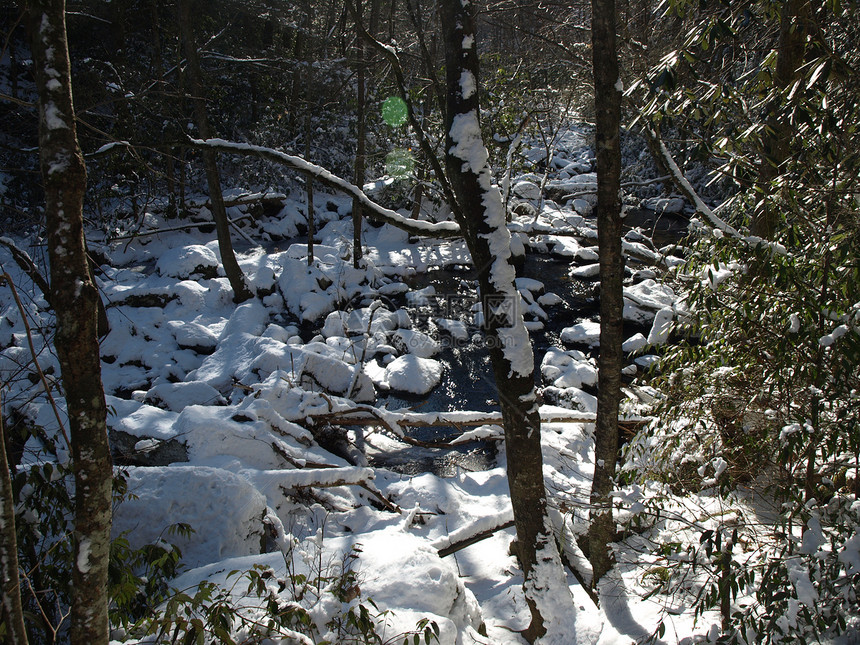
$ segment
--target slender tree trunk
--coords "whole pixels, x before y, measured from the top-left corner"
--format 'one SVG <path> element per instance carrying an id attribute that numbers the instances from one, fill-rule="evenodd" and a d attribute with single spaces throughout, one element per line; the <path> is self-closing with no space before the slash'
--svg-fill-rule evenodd
<path id="1" fill-rule="evenodd" d="M 769 107 L 769 116 L 763 138 L 758 183 L 762 196 L 762 207 L 757 210 L 752 226 L 752 233 L 765 239 L 771 239 L 778 228 L 779 212 L 767 197 L 770 191 L 770 184 L 782 171 L 782 166 L 790 157 L 793 126 L 789 122 L 786 115 L 782 114 L 782 92 L 788 89 L 797 77 L 797 70 L 803 65 L 807 35 L 809 30 L 810 0 L 786 0 L 782 4 L 780 22 L 780 28 L 773 82 L 773 91 L 780 93 L 773 98 Z"/>
<path id="2" fill-rule="evenodd" d="M 307 263 L 309 267 L 314 263 L 314 237 L 316 233 L 315 226 L 314 185 L 312 174 L 308 173 L 305 178 L 306 198 L 306 214 L 308 239 L 307 244 Z M 310 161 L 312 147 L 311 142 L 312 138 L 311 115 L 309 105 L 305 117 L 305 159 Z M 310 81 L 310 70 L 308 73 L 308 81 Z"/>
<path id="3" fill-rule="evenodd" d="M 502 412 L 506 446 L 508 477 L 517 535 L 517 551 L 524 575 L 524 590 L 532 621 L 523 634 L 530 643 L 547 634 L 548 629 L 559 630 L 574 611 L 547 510 L 542 465 L 539 413 L 534 384 L 534 355 L 523 320 L 519 295 L 514 285 L 515 271 L 511 261 L 510 234 L 505 225 L 505 215 L 500 192 L 492 184 L 487 152 L 480 135 L 478 92 L 478 64 L 472 3 L 460 0 L 440 0 L 440 12 L 445 42 L 447 75 L 446 164 L 449 179 L 458 203 L 455 213 L 477 270 L 485 323 L 485 332 Z M 561 642 L 557 636 L 549 637 L 547 642 Z"/>
<path id="4" fill-rule="evenodd" d="M 223 199 L 215 151 L 205 148 L 201 153 L 203 158 L 213 215 L 216 227 L 219 249 L 224 270 L 234 292 L 233 302 L 242 302 L 254 297 L 246 282 L 235 256 L 230 235 L 229 224 Z M 202 139 L 212 139 L 213 134 L 209 124 L 203 92 L 203 86 L 196 43 L 194 38 L 191 6 L 193 0 L 180 0 L 180 15 L 179 20 L 185 47 L 188 74 L 191 85 L 196 125 Z"/>
<path id="5" fill-rule="evenodd" d="M 150 0 L 150 17 L 152 32 L 153 66 L 156 77 L 162 92 L 165 86 L 164 69 L 164 64 L 160 34 L 160 22 L 158 8 L 158 0 Z M 174 167 L 173 152 L 170 146 L 164 145 L 164 133 L 162 129 L 159 133 L 159 148 L 165 160 L 165 170 L 168 198 L 168 216 L 177 216 L 175 171 Z"/>
<path id="6" fill-rule="evenodd" d="M 86 169 L 77 139 L 64 15 L 64 0 L 31 0 L 25 4 L 29 12 L 32 55 L 39 97 L 39 130 L 41 170 L 46 194 L 46 217 L 51 278 L 51 300 L 57 319 L 55 345 L 60 364 L 72 443 L 71 447 L 75 482 L 75 555 L 72 578 L 70 642 L 107 645 L 109 638 L 107 587 L 111 517 L 112 467 L 107 435 L 105 401 L 101 379 L 97 326 L 98 291 L 90 278 L 85 250 L 82 209 L 86 180 Z"/>
<path id="7" fill-rule="evenodd" d="M 620 158 L 620 108 L 621 90 L 616 45 L 614 0 L 592 0 L 592 42 L 596 121 L 597 201 L 600 290 L 600 351 L 598 361 L 598 404 L 595 428 L 595 468 L 591 494 L 591 524 L 588 534 L 588 551 L 593 570 L 592 586 L 596 586 L 599 580 L 611 567 L 611 556 L 608 544 L 614 540 L 615 529 L 610 496 L 613 486 L 618 449 L 618 420 L 622 363 L 623 309 L 622 284 L 624 267 L 621 241 Z"/>
<path id="8" fill-rule="evenodd" d="M 24 621 L 21 599 L 17 549 L 18 551 L 15 521 L 15 498 L 12 486 L 10 467 L 6 454 L 6 445 L 2 414 L 0 414 L 0 577 L 2 605 L 0 615 L 5 623 L 9 642 L 18 645 L 27 645 L 28 639 Z"/>
<path id="9" fill-rule="evenodd" d="M 364 186 L 366 159 L 366 117 L 365 113 L 366 101 L 365 76 L 365 65 L 366 53 L 364 40 L 359 35 L 356 39 L 357 107 L 357 144 L 354 168 L 354 184 L 360 188 Z M 356 269 L 360 267 L 362 256 L 361 232 L 362 226 L 362 208 L 360 203 L 357 199 L 353 199 L 352 213 L 353 233 L 353 264 Z M 363 6 L 363 0 L 358 0 L 356 7 L 358 14 L 356 20 L 360 25 Z"/>

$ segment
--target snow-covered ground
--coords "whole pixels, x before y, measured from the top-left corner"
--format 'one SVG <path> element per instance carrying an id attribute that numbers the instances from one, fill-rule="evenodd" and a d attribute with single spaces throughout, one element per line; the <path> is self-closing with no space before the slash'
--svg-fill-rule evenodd
<path id="1" fill-rule="evenodd" d="M 512 520 L 498 424 L 470 427 L 469 438 L 496 443 L 499 454 L 486 470 L 408 475 L 367 466 L 366 455 L 404 449 L 397 412 L 377 406 L 377 396 L 387 390 L 421 396 L 458 375 L 437 356 L 448 342 L 482 351 L 478 307 L 458 318 L 438 305 L 445 293 L 409 287 L 413 277 L 433 267 L 460 267 L 470 263 L 463 241 L 414 240 L 398 228 L 365 224 L 363 268 L 351 266 L 351 197 L 325 196 L 318 205 L 319 233 L 310 267 L 305 242 L 294 239 L 304 217 L 304 204 L 288 196 L 279 215 L 244 221 L 246 234 L 264 245 L 239 254 L 239 264 L 259 297 L 236 306 L 211 234 L 192 229 L 112 241 L 91 236 L 90 247 L 108 259 L 97 275 L 112 329 L 101 345 L 112 440 L 135 498 L 118 505 L 113 526 L 136 547 L 161 538 L 169 525 L 185 521 L 196 531 L 190 538 L 177 538 L 187 570 L 173 584 L 182 589 L 206 580 L 225 584 L 251 616 L 258 610 L 229 573 L 259 565 L 272 572 L 266 583 L 274 595 L 291 602 L 292 584 L 278 584 L 296 573 L 326 573 L 352 551 L 359 592 L 347 600 L 317 593 L 307 608 L 324 637 L 331 617 L 369 598 L 386 614 L 379 618 L 383 640 L 413 629 L 423 617 L 436 622 L 442 643 L 524 643 L 518 633 L 528 622 L 517 561 L 510 553 L 511 527 L 442 558 L 439 550 Z M 579 320 L 550 284 L 520 278 L 517 284 L 529 328 L 539 330 L 548 319 L 562 322 L 561 345 L 537 355 L 546 399 L 567 409 L 544 407 L 545 417 L 580 414 L 584 422 L 545 422 L 542 429 L 546 480 L 566 557 L 588 569 L 573 537 L 583 529 L 594 459 L 589 415 L 595 411 L 597 320 Z M 559 201 L 541 200 L 535 175 L 513 180 L 515 201 L 529 205 L 509 225 L 516 248 L 570 259 L 570 279 L 593 279 L 597 270 L 596 229 L 591 214 L 594 178 L 584 137 L 571 135 L 569 148 L 560 145 L 551 161 L 555 174 L 546 189 Z M 630 644 L 654 632 L 661 617 L 668 619 L 663 643 L 687 642 L 695 634 L 706 634 L 718 617 L 698 617 L 658 595 L 647 599 L 649 563 L 637 561 L 636 552 L 621 550 L 618 570 L 606 581 L 599 610 L 571 573 L 569 578 L 576 629 L 570 644 Z M 666 323 L 685 310 L 673 291 L 659 280 L 660 269 L 681 261 L 656 249 L 635 230 L 624 241 L 629 256 L 650 261 L 627 279 L 625 318 L 642 329 L 625 343 L 631 376 L 654 359 L 631 353 L 666 342 Z M 33 423 L 57 431 L 52 409 L 27 377 L 33 370 L 22 313 L 6 290 L 0 290 L 0 368 L 6 412 L 15 409 Z M 0 263 L 22 293 L 41 370 L 55 379 L 60 370 L 50 347 L 51 314 L 43 297 L 0 245 Z M 349 410 L 360 410 L 380 421 L 376 426 L 348 427 L 325 423 Z M 143 232 L 176 227 L 179 223 L 152 211 L 140 222 Z M 624 500 L 633 510 L 649 493 L 629 489 Z M 638 415 L 642 401 L 634 396 L 627 403 L 628 414 Z M 41 458 L 37 440 L 30 440 L 28 460 Z M 671 199 L 661 206 L 668 212 L 680 207 Z"/>

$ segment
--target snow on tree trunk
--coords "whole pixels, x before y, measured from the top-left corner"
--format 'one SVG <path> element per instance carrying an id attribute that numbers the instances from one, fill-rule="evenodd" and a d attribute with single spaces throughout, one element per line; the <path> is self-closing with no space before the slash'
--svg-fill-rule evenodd
<path id="1" fill-rule="evenodd" d="M 514 284 L 515 270 L 511 261 L 510 234 L 505 225 L 505 213 L 499 189 L 492 185 L 487 150 L 481 138 L 478 98 L 478 64 L 472 4 L 467 0 L 441 0 L 440 5 L 447 68 L 446 163 L 448 177 L 457 201 L 454 211 L 477 270 L 485 323 L 485 332 L 497 387 L 505 431 L 508 476 L 518 542 L 517 551 L 524 574 L 524 590 L 532 621 L 523 634 L 530 643 L 541 637 L 544 643 L 569 642 L 575 614 L 547 511 L 542 466 L 539 412 L 534 387 L 534 356 L 519 304 L 520 298 Z"/>
<path id="2" fill-rule="evenodd" d="M 595 100 L 597 175 L 597 208 L 600 286 L 600 351 L 598 361 L 598 404 L 595 428 L 595 468 L 591 494 L 591 523 L 588 535 L 589 558 L 593 569 L 592 585 L 596 586 L 599 580 L 611 567 L 609 544 L 614 540 L 615 529 L 610 496 L 612 491 L 618 450 L 618 420 L 622 366 L 623 312 L 622 282 L 624 270 L 622 250 L 620 187 L 620 99 L 622 90 L 616 50 L 614 0 L 592 0 L 592 45 Z"/>
<path id="3" fill-rule="evenodd" d="M 232 244 L 228 219 L 223 199 L 215 151 L 206 149 L 202 153 L 212 209 L 213 217 L 215 222 L 221 261 L 226 275 L 234 292 L 233 300 L 238 303 L 250 299 L 253 295 L 236 260 Z M 205 105 L 204 90 L 199 62 L 199 58 L 193 32 L 195 21 L 192 20 L 192 0 L 181 0 L 179 4 L 180 10 L 180 22 L 187 60 L 187 70 L 191 84 L 196 125 L 203 138 L 211 138 L 212 134 Z"/>
<path id="4" fill-rule="evenodd" d="M 64 0 L 30 0 L 26 5 L 29 15 L 32 52 L 39 99 L 39 135 L 41 171 L 46 194 L 46 217 L 51 280 L 51 301 L 57 320 L 55 345 L 60 364 L 68 414 L 75 481 L 75 558 L 72 569 L 70 640 L 74 643 L 107 644 L 109 639 L 107 588 L 111 516 L 112 467 L 107 435 L 105 400 L 101 380 L 99 347 L 97 339 L 97 290 L 90 277 L 85 250 L 82 209 L 86 180 L 86 170 L 76 134 L 66 33 Z"/>

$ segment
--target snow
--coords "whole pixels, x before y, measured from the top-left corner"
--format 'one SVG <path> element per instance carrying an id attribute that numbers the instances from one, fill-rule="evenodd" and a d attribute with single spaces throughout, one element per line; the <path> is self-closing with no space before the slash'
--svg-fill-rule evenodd
<path id="1" fill-rule="evenodd" d="M 413 354 L 409 354 L 395 359 L 385 369 L 384 379 L 390 389 L 421 395 L 426 394 L 438 385 L 442 376 L 442 364 L 430 358 L 423 357 Z"/>
<path id="2" fill-rule="evenodd" d="M 188 566 L 194 567 L 232 557 L 259 553 L 266 505 L 265 497 L 240 476 L 222 469 L 197 465 L 164 467 L 132 467 L 127 469 L 128 492 L 134 496 L 118 505 L 114 513 L 112 535 L 125 535 L 133 549 L 166 538 L 181 548 L 183 562 Z M 179 522 L 188 523 L 195 532 L 188 538 L 167 535 L 168 526 Z"/>
<path id="3" fill-rule="evenodd" d="M 174 583 L 182 587 L 204 580 L 228 582 L 226 572 L 262 564 L 286 576 L 284 553 L 261 553 L 261 543 L 287 545 L 294 538 L 307 555 L 319 546 L 326 561 L 338 561 L 356 545 L 361 593 L 387 611 L 386 639 L 427 617 L 439 623 L 443 644 L 525 645 L 518 631 L 529 623 L 521 570 L 509 550 L 515 532 L 510 527 L 442 559 L 438 550 L 511 519 L 501 413 L 446 410 L 448 377 L 459 369 L 458 359 L 476 348 L 474 323 L 441 308 L 452 290 L 421 281 L 434 267 L 469 268 L 468 252 L 462 239 L 414 241 L 406 231 L 387 224 L 365 228 L 365 264 L 358 271 L 351 266 L 349 200 L 344 197 L 321 223 L 315 261 L 309 268 L 305 243 L 290 238 L 275 248 L 239 252 L 238 260 L 250 283 L 273 294 L 235 306 L 211 236 L 196 231 L 137 238 L 127 244 L 98 243 L 109 260 L 101 283 L 113 331 L 101 344 L 111 432 L 128 434 L 136 455 L 161 455 L 169 443 L 183 456 L 164 466 L 127 467 L 130 489 L 138 498 L 120 504 L 114 526 L 137 546 L 165 538 L 167 525 L 188 521 L 196 533 L 179 541 L 188 571 Z M 539 358 L 544 400 L 563 407 L 540 406 L 545 481 L 553 497 L 553 527 L 568 558 L 585 561 L 572 536 L 583 529 L 594 462 L 592 434 L 597 373 L 592 349 L 599 341 L 599 323 L 577 316 L 548 280 L 517 277 L 508 263 L 514 246 L 576 262 L 571 278 L 597 276 L 596 230 L 591 220 L 592 154 L 556 154 L 548 162 L 560 171 L 546 185 L 556 202 L 506 227 L 500 194 L 492 185 L 486 149 L 480 145 L 477 114 L 469 113 L 456 122 L 454 151 L 487 187 L 486 208 L 498 232 L 485 240 L 500 260 L 490 267 L 491 279 L 507 298 L 493 314 L 527 313 L 530 325 L 561 327 L 562 348 L 552 337 Z M 546 587 L 534 588 L 550 615 L 550 632 L 542 642 L 569 645 L 626 644 L 654 631 L 662 607 L 640 597 L 643 563 L 624 565 L 596 609 L 573 576 L 564 574 L 550 548 L 538 577 Z M 428 472 L 398 473 L 376 463 L 396 453 L 412 454 L 395 436 L 412 430 L 398 420 L 431 423 L 445 419 L 460 429 L 459 450 L 472 451 L 471 441 L 492 442 L 499 451 L 479 466 L 458 467 L 446 478 Z M 658 268 L 625 281 L 625 317 L 640 330 L 623 343 L 628 354 L 666 340 L 667 324 L 683 311 L 683 303 Z M 30 360 L 19 311 L 0 295 L 0 380 L 5 383 Z M 512 320 L 498 332 L 514 375 L 532 372 L 531 339 L 524 325 Z M 282 212 L 248 229 L 253 240 L 263 231 L 293 236 L 304 203 L 284 192 Z M 315 416 L 371 409 L 392 428 L 313 424 Z M 427 233 L 453 234 L 459 229 L 439 210 L 407 224 Z M 685 613 L 673 618 L 678 639 L 706 632 L 714 617 L 705 615 L 697 626 Z M 42 394 L 23 408 L 30 419 L 57 426 Z M 800 603 L 815 602 L 809 576 L 799 567 L 791 579 Z M 838 555 L 848 571 L 860 571 L 860 538 L 854 537 Z M 513 177 L 514 194 L 540 200 L 539 177 Z M 42 367 L 60 373 L 47 335 L 35 334 Z M 154 206 L 141 217 L 147 231 L 169 225 Z M 323 626 L 341 604 L 320 601 L 312 614 Z M 52 325 L 44 302 L 28 302 L 26 315 Z M 18 284 L 29 284 L 0 246 L 0 260 Z M 236 152 L 256 152 L 255 146 L 208 142 Z M 375 490 L 404 512 L 382 510 Z M 321 176 L 322 169 L 265 149 Z M 647 354 L 628 367 L 653 365 L 660 357 Z M 406 213 L 382 209 L 381 214 L 402 224 Z M 626 503 L 641 505 L 644 495 L 624 491 Z M 26 391 L 15 383 L 3 403 Z M 574 133 L 578 150 L 586 148 L 586 135 Z M 804 549 L 818 548 L 811 528 Z M 626 249 L 649 250 L 631 238 Z M 277 524 L 290 530 L 269 540 Z M 322 447 L 319 437 L 328 437 L 336 450 Z M 465 76 L 460 89 L 470 92 L 472 79 Z M 840 319 L 828 335 L 838 339 Z M 405 401 L 416 410 L 396 410 Z M 709 459 L 709 473 L 721 464 Z"/>
<path id="4" fill-rule="evenodd" d="M 474 110 L 466 113 L 455 115 L 451 126 L 450 135 L 454 145 L 449 151 L 451 155 L 463 160 L 463 172 L 471 171 L 477 174 L 483 170 L 489 158 L 489 153 L 483 144 L 478 116 Z"/>
<path id="5" fill-rule="evenodd" d="M 211 271 L 215 273 L 221 264 L 213 250 L 203 245 L 188 245 L 190 246 L 170 249 L 159 258 L 156 266 L 161 275 L 185 279 Z"/>
<path id="6" fill-rule="evenodd" d="M 564 328 L 561 333 L 561 340 L 566 343 L 573 344 L 582 344 L 594 347 L 599 346 L 600 332 L 600 326 L 599 322 L 591 321 L 583 321 L 572 326 Z"/>

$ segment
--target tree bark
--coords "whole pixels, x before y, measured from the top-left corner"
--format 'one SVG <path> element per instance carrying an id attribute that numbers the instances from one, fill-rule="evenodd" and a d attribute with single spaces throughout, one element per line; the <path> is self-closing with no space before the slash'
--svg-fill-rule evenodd
<path id="1" fill-rule="evenodd" d="M 18 645 L 27 645 L 28 641 L 22 608 L 17 551 L 17 542 L 15 522 L 15 498 L 12 486 L 11 475 L 6 453 L 6 445 L 2 414 L 0 414 L 0 577 L 2 605 L 0 613 L 6 625 L 9 642 Z"/>
<path id="2" fill-rule="evenodd" d="M 233 300 L 238 303 L 250 299 L 253 295 L 236 260 L 229 229 L 229 224 L 224 204 L 216 155 L 213 150 L 203 149 L 202 154 L 216 229 L 219 249 L 223 266 L 234 293 Z M 188 76 L 191 84 L 196 125 L 202 138 L 207 139 L 213 136 L 209 123 L 203 92 L 203 86 L 196 43 L 194 37 L 192 15 L 192 0 L 180 0 L 179 6 L 180 10 L 179 20 L 186 54 Z"/>
<path id="3" fill-rule="evenodd" d="M 366 55 L 364 41 L 359 34 L 356 40 L 357 107 L 357 144 L 354 168 L 354 184 L 360 188 L 364 186 L 366 159 L 366 117 L 365 113 L 366 101 L 365 78 L 365 63 Z M 353 264 L 356 269 L 360 268 L 362 253 L 361 233 L 362 225 L 362 207 L 360 201 L 354 197 L 352 209 L 353 237 Z M 357 26 L 361 24 L 363 4 L 363 0 L 358 0 L 356 4 L 358 14 L 356 18 Z"/>
<path id="4" fill-rule="evenodd" d="M 614 0 L 592 0 L 592 47 L 595 100 L 597 179 L 597 205 L 600 290 L 600 349 L 598 361 L 598 403 L 595 430 L 595 467 L 591 493 L 591 523 L 588 533 L 588 551 L 593 570 L 592 587 L 596 586 L 601 577 L 610 569 L 612 560 L 608 544 L 614 540 L 615 528 L 610 497 L 613 487 L 618 449 L 618 421 L 623 354 L 621 348 L 623 337 L 623 308 L 622 285 L 624 266 L 622 251 L 620 185 L 621 160 L 620 151 L 620 111 L 621 89 L 616 46 L 616 24 Z"/>
<path id="5" fill-rule="evenodd" d="M 540 432 L 541 423 L 534 385 L 534 356 L 519 304 L 520 297 L 514 285 L 515 270 L 511 261 L 510 234 L 505 225 L 505 214 L 500 192 L 492 184 L 487 152 L 480 135 L 478 92 L 478 63 L 472 3 L 467 0 L 440 0 L 440 14 L 444 36 L 447 77 L 446 158 L 447 175 L 458 203 L 454 210 L 477 271 L 484 316 L 484 330 L 495 378 L 505 431 L 508 478 L 517 535 L 519 559 L 524 573 L 524 592 L 532 620 L 523 635 L 530 643 L 543 636 L 549 628 L 559 628 L 559 604 L 570 616 L 574 612 L 548 514 L 543 476 Z"/>
<path id="6" fill-rule="evenodd" d="M 776 93 L 769 105 L 769 116 L 763 137 L 758 182 L 762 203 L 755 215 L 752 225 L 752 233 L 764 239 L 771 239 L 778 228 L 779 212 L 769 201 L 770 183 L 782 173 L 782 166 L 790 157 L 793 128 L 786 115 L 782 114 L 782 95 L 793 83 L 804 60 L 806 40 L 809 29 L 810 0 L 786 0 L 781 7 L 780 28 L 772 91 Z"/>
<path id="7" fill-rule="evenodd" d="M 90 277 L 84 243 L 82 207 L 86 181 L 86 171 L 76 133 L 66 32 L 64 0 L 30 0 L 26 5 L 29 13 L 31 44 L 39 103 L 40 162 L 46 197 L 46 217 L 51 278 L 51 299 L 57 322 L 55 345 L 60 364 L 68 413 L 75 484 L 75 558 L 72 574 L 70 638 L 73 643 L 107 645 L 109 639 L 107 581 L 110 542 L 112 467 L 107 435 L 105 399 L 101 380 L 97 325 L 98 292 Z"/>

